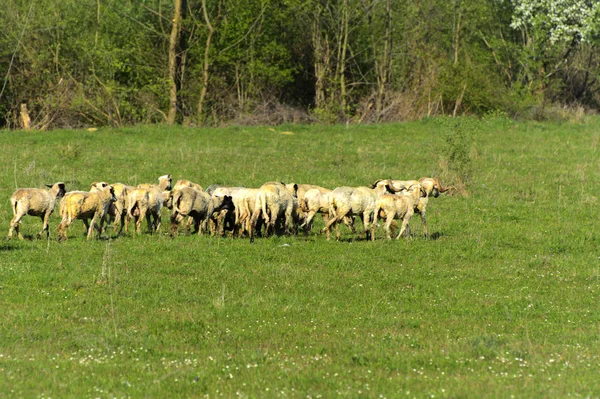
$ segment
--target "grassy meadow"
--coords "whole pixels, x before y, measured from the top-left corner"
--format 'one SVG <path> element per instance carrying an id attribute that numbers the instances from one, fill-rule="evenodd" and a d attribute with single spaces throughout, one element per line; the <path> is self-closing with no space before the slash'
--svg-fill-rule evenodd
<path id="1" fill-rule="evenodd" d="M 151 183 L 166 172 L 207 186 L 214 183 L 255 187 L 272 180 L 317 184 L 329 188 L 369 184 L 379 178 L 411 179 L 439 174 L 444 185 L 456 184 L 458 177 L 468 177 L 467 191 L 430 200 L 428 211 L 429 240 L 422 239 L 418 215 L 411 222 L 412 238 L 387 242 L 380 226 L 375 243 L 357 239 L 342 225 L 342 241 L 328 241 L 316 232 L 323 224 L 319 217 L 310 236 L 261 238 L 256 240 L 181 235 L 173 240 L 168 234 L 168 212 L 164 210 L 162 234 L 134 236 L 85 241 L 80 220 L 71 225 L 68 242 L 56 242 L 57 212 L 51 218 L 51 240 L 0 240 L 0 396 L 31 398 L 249 397 L 330 398 L 489 398 L 600 397 L 600 149 L 600 118 L 575 124 L 516 122 L 496 118 L 473 123 L 477 128 L 456 128 L 446 119 L 386 125 L 246 127 L 207 129 L 157 126 L 89 131 L 1 132 L 0 225 L 6 237 L 12 213 L 8 199 L 16 187 L 36 187 L 64 180 L 68 190 L 87 189 L 92 181 Z M 39 218 L 24 217 L 20 230 L 30 238 L 42 227 Z"/>

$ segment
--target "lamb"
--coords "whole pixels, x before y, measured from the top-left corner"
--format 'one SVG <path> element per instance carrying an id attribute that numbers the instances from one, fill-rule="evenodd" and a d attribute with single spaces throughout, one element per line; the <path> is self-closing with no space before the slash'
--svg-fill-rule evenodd
<path id="1" fill-rule="evenodd" d="M 399 239 L 407 228 L 409 220 L 413 215 L 420 199 L 426 197 L 426 191 L 419 182 L 410 186 L 400 194 L 385 194 L 381 196 L 376 200 L 375 217 L 386 218 L 385 228 L 387 239 L 391 241 L 391 226 L 395 219 L 402 219 L 402 224 L 399 235 L 395 239 Z"/>
<path id="2" fill-rule="evenodd" d="M 58 228 L 58 241 L 67 240 L 67 231 L 73 220 L 79 219 L 83 220 L 87 233 L 87 241 L 92 235 L 95 227 L 100 234 L 105 215 L 111 203 L 117 200 L 114 193 L 114 188 L 110 185 L 95 192 L 75 191 L 67 193 L 61 201 L 60 209 L 62 220 Z M 88 218 L 92 221 L 88 225 Z M 100 224 L 96 228 L 96 223 Z"/>
<path id="3" fill-rule="evenodd" d="M 172 202 L 174 212 L 171 217 L 171 235 L 176 235 L 178 230 L 178 226 L 185 217 L 189 216 L 193 218 L 195 229 L 193 233 L 202 234 L 203 225 L 207 224 L 209 218 L 216 212 L 223 210 L 229 210 L 233 209 L 233 204 L 231 196 L 227 195 L 221 196 L 210 195 L 203 191 L 190 187 L 184 187 L 173 191 Z"/>
<path id="4" fill-rule="evenodd" d="M 53 185 L 46 185 L 50 189 L 28 188 L 24 188 L 18 189 L 11 195 L 10 200 L 14 216 L 11 221 L 7 239 L 11 240 L 15 230 L 20 239 L 24 239 L 19 230 L 19 225 L 22 217 L 26 215 L 37 216 L 41 218 L 43 223 L 43 228 L 37 235 L 37 239 L 41 238 L 42 233 L 46 231 L 46 238 L 49 239 L 49 219 L 54 210 L 56 200 L 62 198 L 65 193 L 65 184 L 62 182 L 58 182 Z"/>
<path id="5" fill-rule="evenodd" d="M 133 190 L 129 191 L 127 197 L 127 224 L 130 219 L 134 220 L 136 233 L 141 233 L 141 223 L 143 219 L 147 220 L 149 233 L 152 233 L 152 226 L 151 217 L 149 209 L 149 190 L 142 188 L 134 188 Z M 127 226 L 125 230 L 128 230 Z"/>
<path id="6" fill-rule="evenodd" d="M 113 222 L 113 227 L 116 232 L 117 230 L 117 226 L 120 221 L 119 229 L 116 235 L 120 235 L 127 226 L 126 220 L 127 214 L 127 197 L 129 192 L 135 188 L 118 182 L 112 184 L 117 201 L 110 205 L 106 215 L 109 220 Z M 104 182 L 95 183 L 97 182 L 91 184 L 90 193 L 109 185 L 108 183 Z"/>
<path id="7" fill-rule="evenodd" d="M 331 227 L 335 225 L 337 241 L 341 238 L 338 225 L 341 220 L 350 228 L 347 216 L 359 216 L 363 220 L 364 230 L 367 239 L 374 240 L 374 231 L 376 226 L 375 219 L 375 203 L 378 198 L 387 192 L 397 192 L 398 190 L 392 187 L 388 180 L 387 184 L 382 184 L 378 185 L 374 188 L 364 187 L 338 187 L 331 192 L 329 198 L 329 220 L 323 230 L 327 235 L 329 241 L 331 234 Z"/>
<path id="8" fill-rule="evenodd" d="M 256 199 L 255 207 L 253 211 L 251 221 L 250 238 L 253 243 L 258 220 L 262 216 L 266 225 L 266 235 L 275 233 L 278 223 L 283 226 L 283 230 L 289 234 L 293 232 L 294 228 L 295 213 L 297 209 L 297 185 L 293 183 L 288 184 L 277 182 L 269 182 L 262 185 L 257 194 Z"/>
<path id="9" fill-rule="evenodd" d="M 424 236 L 428 238 L 428 230 L 426 220 L 426 212 L 428 201 L 432 195 L 435 199 L 440 195 L 438 194 L 447 192 L 451 189 L 457 189 L 453 186 L 443 188 L 438 178 L 432 178 L 424 177 L 418 180 L 410 180 L 406 181 L 396 180 L 378 180 L 370 187 L 374 187 L 378 185 L 385 184 L 385 182 L 390 181 L 392 186 L 396 189 L 400 189 L 400 191 L 404 188 L 417 184 L 421 184 L 427 194 L 423 197 L 420 198 L 415 207 L 415 213 L 418 213 L 421 217 Z"/>

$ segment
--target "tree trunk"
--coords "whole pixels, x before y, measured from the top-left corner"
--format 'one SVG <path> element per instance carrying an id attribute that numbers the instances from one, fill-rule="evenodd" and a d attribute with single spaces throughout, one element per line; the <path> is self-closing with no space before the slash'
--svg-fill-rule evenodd
<path id="1" fill-rule="evenodd" d="M 178 87 L 177 82 L 178 64 L 179 38 L 181 29 L 182 13 L 182 0 L 174 0 L 174 14 L 172 27 L 169 44 L 169 82 L 170 86 L 169 101 L 169 107 L 167 119 L 167 123 L 170 125 L 174 124 L 176 120 L 177 110 Z"/>
<path id="2" fill-rule="evenodd" d="M 325 47 L 326 42 L 322 37 L 320 23 L 320 7 L 314 14 L 312 37 L 314 56 L 315 88 L 315 108 L 319 109 L 325 107 L 325 93 L 326 87 L 325 83 L 327 71 L 327 57 Z"/>
<path id="3" fill-rule="evenodd" d="M 344 0 L 342 18 L 341 24 L 342 30 L 341 46 L 340 51 L 340 56 L 338 73 L 340 89 L 340 105 L 343 113 L 346 114 L 346 84 L 345 80 L 346 62 L 346 57 L 348 48 L 349 26 L 349 9 L 348 0 Z"/>
<path id="4" fill-rule="evenodd" d="M 202 74 L 202 85 L 199 102 L 198 101 L 197 114 L 198 122 L 199 124 L 203 123 L 203 119 L 204 105 L 206 97 L 209 80 L 210 52 L 211 43 L 214 32 L 214 28 L 209 18 L 206 4 L 206 0 L 202 0 L 202 7 L 204 19 L 208 30 L 207 36 L 205 44 L 204 59 Z M 219 9 L 220 7 L 220 1 L 219 3 Z"/>
<path id="5" fill-rule="evenodd" d="M 377 81 L 376 110 L 376 121 L 379 122 L 384 103 L 385 91 L 391 71 L 391 65 L 392 59 L 391 55 L 392 51 L 392 29 L 391 25 L 392 15 L 391 0 L 386 0 L 386 13 L 385 30 L 381 60 L 376 60 L 377 74 Z"/>
<path id="6" fill-rule="evenodd" d="M 22 128 L 25 130 L 30 130 L 31 128 L 31 120 L 28 112 L 27 105 L 26 103 L 22 103 L 20 107 L 20 115 L 22 124 Z"/>

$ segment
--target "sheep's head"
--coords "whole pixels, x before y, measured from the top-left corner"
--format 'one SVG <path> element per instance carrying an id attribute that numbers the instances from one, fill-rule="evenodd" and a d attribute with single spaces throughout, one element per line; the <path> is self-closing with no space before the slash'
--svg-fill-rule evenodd
<path id="1" fill-rule="evenodd" d="M 297 198 L 298 185 L 295 183 L 288 183 L 290 184 L 281 183 L 284 184 L 286 188 L 290 193 L 292 196 Z"/>
<path id="2" fill-rule="evenodd" d="M 234 202 L 233 204 L 232 196 L 228 195 L 223 195 L 225 196 L 212 196 L 212 198 L 214 209 L 215 212 L 223 210 L 232 211 L 235 209 Z"/>
<path id="3" fill-rule="evenodd" d="M 456 189 L 454 186 L 444 187 L 443 188 L 438 178 L 427 178 L 423 177 L 419 181 L 426 188 L 428 195 L 426 196 L 432 196 L 436 199 L 441 193 L 445 193 L 451 189 Z"/>
<path id="4" fill-rule="evenodd" d="M 158 179 L 161 190 L 171 190 L 172 186 L 172 178 L 171 174 L 167 174 L 169 175 L 164 175 L 159 177 Z"/>
<path id="5" fill-rule="evenodd" d="M 56 198 L 61 198 L 66 194 L 65 183 L 61 182 L 58 182 L 53 185 L 50 185 L 46 184 L 47 187 L 51 188 L 51 191 L 56 193 Z"/>
<path id="6" fill-rule="evenodd" d="M 92 182 L 90 186 L 90 192 L 93 192 L 100 191 L 106 187 L 110 186 L 109 185 L 108 183 L 104 182 Z"/>
<path id="7" fill-rule="evenodd" d="M 405 191 L 405 194 L 408 195 L 412 196 L 415 200 L 417 200 L 422 197 L 427 197 L 428 194 L 426 188 L 420 183 L 410 185 Z"/>
<path id="8" fill-rule="evenodd" d="M 117 200 L 114 189 L 115 188 L 111 185 L 109 185 L 105 187 L 102 189 L 110 195 L 109 201 L 112 203 L 116 202 Z"/>
<path id="9" fill-rule="evenodd" d="M 160 194 L 162 194 L 163 202 L 163 206 L 167 208 L 167 209 L 171 209 L 173 208 L 173 204 L 174 190 L 170 191 L 164 191 Z"/>

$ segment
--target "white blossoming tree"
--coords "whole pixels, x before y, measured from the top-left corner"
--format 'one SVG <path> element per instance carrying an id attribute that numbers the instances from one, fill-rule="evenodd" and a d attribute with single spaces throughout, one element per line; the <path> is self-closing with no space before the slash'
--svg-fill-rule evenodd
<path id="1" fill-rule="evenodd" d="M 595 47 L 600 43 L 600 0 L 510 0 L 513 7 L 513 14 L 511 27 L 521 33 L 523 42 L 522 51 L 519 56 L 524 73 L 522 81 L 532 92 L 545 98 L 552 93 L 548 100 L 553 101 L 563 101 L 569 97 L 573 101 L 578 102 L 588 93 L 592 92 L 592 86 L 596 85 L 596 79 L 591 77 L 596 74 L 590 69 Z M 569 93 L 560 88 L 569 88 Z M 546 90 L 553 86 L 556 90 Z"/>
<path id="2" fill-rule="evenodd" d="M 514 7 L 513 21 L 510 27 L 533 30 L 539 39 L 545 38 L 552 45 L 564 42 L 577 44 L 584 42 L 590 43 L 599 41 L 600 15 L 600 1 L 596 0 L 512 0 Z"/>

